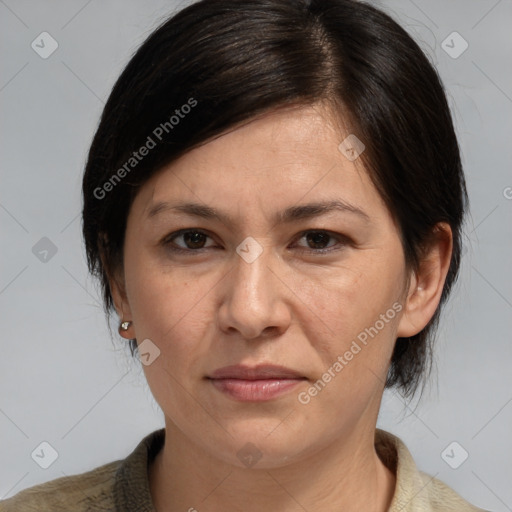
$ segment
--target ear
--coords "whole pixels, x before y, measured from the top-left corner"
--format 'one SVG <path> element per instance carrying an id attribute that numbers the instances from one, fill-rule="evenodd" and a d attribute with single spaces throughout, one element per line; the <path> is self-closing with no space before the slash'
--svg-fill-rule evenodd
<path id="1" fill-rule="evenodd" d="M 433 228 L 431 241 L 425 251 L 417 269 L 411 277 L 403 314 L 398 325 L 397 337 L 410 337 L 420 332 L 428 323 L 433 316 L 439 303 L 450 264 L 453 245 L 452 231 L 449 225 L 443 222 L 438 224 Z"/>
<path id="2" fill-rule="evenodd" d="M 109 286 L 115 308 L 119 319 L 119 323 L 126 321 L 132 321 L 132 314 L 126 292 L 124 275 L 124 271 L 121 265 L 114 269 L 111 269 L 112 265 L 107 263 L 104 249 L 100 249 L 100 257 L 102 262 L 102 266 L 108 278 Z M 119 334 L 124 338 L 129 340 L 135 338 L 134 327 L 132 322 L 128 330 L 119 330 Z M 106 234 L 103 237 L 103 244 L 106 239 Z"/>

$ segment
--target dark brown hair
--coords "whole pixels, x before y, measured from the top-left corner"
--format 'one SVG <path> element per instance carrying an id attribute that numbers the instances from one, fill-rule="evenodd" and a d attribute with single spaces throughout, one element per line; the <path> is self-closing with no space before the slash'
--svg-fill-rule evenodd
<path id="1" fill-rule="evenodd" d="M 398 225 L 408 268 L 417 268 L 423 250 L 437 222 L 447 222 L 453 231 L 453 253 L 440 305 L 430 323 L 417 335 L 396 341 L 386 386 L 398 386 L 406 396 L 412 396 L 431 368 L 433 340 L 441 306 L 445 302 L 458 273 L 461 251 L 461 226 L 467 198 L 458 145 L 447 101 L 439 76 L 414 40 L 389 16 L 366 3 L 353 0 L 201 0 L 176 13 L 152 33 L 132 57 L 111 91 L 89 152 L 83 182 L 83 233 L 90 272 L 100 278 L 107 315 L 114 307 L 107 277 L 122 268 L 124 235 L 130 205 L 141 185 L 154 173 L 193 148 L 246 120 L 281 107 L 328 102 L 338 117 L 349 120 L 352 132 L 367 145 L 361 157 L 374 183 Z M 137 340 L 129 341 L 133 355 Z M 142 157 L 138 152 L 141 147 L 149 148 Z"/>

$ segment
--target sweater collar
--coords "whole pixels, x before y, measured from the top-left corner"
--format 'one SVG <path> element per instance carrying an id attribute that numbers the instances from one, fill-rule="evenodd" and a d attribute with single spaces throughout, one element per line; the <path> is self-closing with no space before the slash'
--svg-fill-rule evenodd
<path id="1" fill-rule="evenodd" d="M 117 512 L 155 512 L 149 487 L 148 470 L 150 464 L 164 445 L 166 429 L 162 428 L 146 436 L 129 456 L 123 460 L 116 472 L 113 491 Z M 397 437 L 380 429 L 376 429 L 375 438 L 375 444 L 376 450 L 383 463 L 396 474 L 396 486 L 389 512 L 406 512 L 417 510 L 424 512 L 431 512 L 432 508 L 429 503 L 428 492 L 424 492 L 430 482 L 422 477 L 416 466 L 411 454 L 403 442 Z"/>

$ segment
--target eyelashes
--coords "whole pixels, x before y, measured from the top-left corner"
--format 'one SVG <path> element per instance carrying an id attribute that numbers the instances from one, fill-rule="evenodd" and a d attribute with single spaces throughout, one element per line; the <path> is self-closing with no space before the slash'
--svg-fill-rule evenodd
<path id="1" fill-rule="evenodd" d="M 171 233 L 164 238 L 161 243 L 167 251 L 177 254 L 204 254 L 206 251 L 222 249 L 205 230 L 197 228 L 187 228 Z M 353 243 L 346 235 L 325 230 L 317 229 L 313 230 L 306 230 L 298 234 L 294 239 L 291 249 L 300 253 L 317 254 L 324 254 L 339 250 Z M 305 239 L 305 245 L 297 244 Z"/>
<path id="2" fill-rule="evenodd" d="M 207 233 L 201 230 L 197 229 L 184 229 L 171 234 L 166 239 L 166 243 L 170 250 L 176 250 L 184 252 L 196 252 L 203 249 L 209 248 L 210 247 L 205 247 L 200 243 L 206 239 L 211 238 Z M 190 244 L 197 247 L 186 247 L 172 245 L 175 243 L 174 241 L 181 237 L 182 237 L 186 244 Z M 200 247 L 197 246 L 199 243 Z"/>

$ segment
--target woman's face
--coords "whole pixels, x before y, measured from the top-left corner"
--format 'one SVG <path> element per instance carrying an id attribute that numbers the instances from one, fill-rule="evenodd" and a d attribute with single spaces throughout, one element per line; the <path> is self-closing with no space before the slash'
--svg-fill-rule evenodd
<path id="1" fill-rule="evenodd" d="M 126 295 L 118 308 L 124 319 L 133 320 L 133 336 L 137 337 L 149 387 L 165 414 L 167 426 L 179 429 L 193 445 L 222 460 L 242 467 L 262 456 L 257 467 L 276 467 L 304 457 L 374 427 L 395 340 L 399 334 L 407 277 L 399 233 L 387 209 L 356 156 L 337 149 L 345 137 L 330 123 L 328 113 L 319 106 L 273 113 L 226 134 L 190 152 L 151 178 L 140 190 L 129 212 L 124 251 L 124 281 Z"/>

